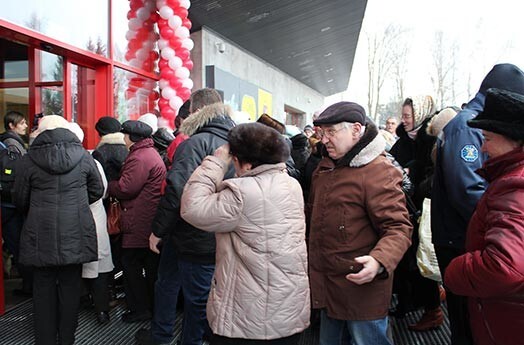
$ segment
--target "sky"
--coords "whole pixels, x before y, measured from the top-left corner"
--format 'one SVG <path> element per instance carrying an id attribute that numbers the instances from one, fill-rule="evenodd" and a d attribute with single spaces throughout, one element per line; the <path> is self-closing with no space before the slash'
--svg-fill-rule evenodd
<path id="1" fill-rule="evenodd" d="M 445 47 L 455 43 L 459 46 L 456 61 L 457 96 L 456 101 L 457 105 L 468 101 L 478 89 L 483 78 L 496 63 L 510 62 L 524 69 L 524 31 L 521 23 L 524 19 L 524 2 L 517 0 L 500 0 L 494 1 L 474 0 L 368 0 L 367 6 L 347 91 L 326 98 L 325 107 L 341 100 L 354 101 L 364 106 L 367 104 L 367 44 L 366 34 L 371 35 L 382 32 L 390 24 L 400 25 L 408 32 L 410 47 L 406 80 L 406 96 L 421 94 L 435 94 L 431 78 L 431 74 L 434 67 L 432 60 L 432 50 L 435 32 L 443 31 Z M 386 83 L 381 94 L 381 100 L 386 101 L 394 97 L 393 83 Z M 470 87 L 472 95 L 468 95 L 468 79 Z"/>

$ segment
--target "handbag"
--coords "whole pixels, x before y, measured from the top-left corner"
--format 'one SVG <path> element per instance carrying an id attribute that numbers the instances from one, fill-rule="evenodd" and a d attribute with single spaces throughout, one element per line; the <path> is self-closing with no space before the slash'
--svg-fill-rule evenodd
<path id="1" fill-rule="evenodd" d="M 121 233 L 120 223 L 120 219 L 121 211 L 120 203 L 115 197 L 109 197 L 109 204 L 107 212 L 107 230 L 109 235 L 116 235 Z"/>
<path id="2" fill-rule="evenodd" d="M 432 242 L 431 221 L 431 200 L 426 198 L 423 203 L 423 207 L 418 230 L 419 232 L 419 243 L 416 254 L 417 265 L 422 276 L 437 281 L 442 281 L 441 273 L 439 269 L 438 263 L 434 247 Z"/>

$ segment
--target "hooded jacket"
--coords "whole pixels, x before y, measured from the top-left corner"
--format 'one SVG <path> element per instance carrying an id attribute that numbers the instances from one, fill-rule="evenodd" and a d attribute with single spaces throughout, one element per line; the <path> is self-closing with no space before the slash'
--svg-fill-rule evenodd
<path id="1" fill-rule="evenodd" d="M 485 96 L 488 89 L 494 87 L 524 94 L 524 73 L 514 65 L 508 64 L 498 64 L 492 69 L 485 78 L 477 94 L 444 128 L 437 141 L 435 173 L 433 179 L 432 202 L 431 215 L 432 241 L 436 246 L 453 248 L 463 252 L 465 245 L 466 228 L 476 206 L 487 186 L 486 181 L 474 171 L 481 168 L 487 157 L 481 150 L 483 137 L 480 129 L 469 127 L 466 121 L 476 117 L 484 108 Z"/>
<path id="2" fill-rule="evenodd" d="M 166 174 L 166 168 L 160 156 L 153 146 L 153 140 L 150 138 L 146 138 L 135 143 L 130 147 L 130 151 L 123 165 L 120 178 L 109 183 L 108 194 L 115 197 L 119 200 L 122 211 L 120 217 L 120 226 L 123 234 L 122 243 L 122 248 L 149 248 L 149 239 L 152 229 L 152 221 L 155 215 L 160 198 L 161 186 Z"/>
<path id="3" fill-rule="evenodd" d="M 311 226 L 309 242 L 310 279 L 313 308 L 325 308 L 329 317 L 340 320 L 373 320 L 384 318 L 387 314 L 392 292 L 393 271 L 409 246 L 412 227 L 406 207 L 405 197 L 401 187 L 402 174 L 385 155 L 385 141 L 373 124 L 368 124 L 363 136 L 347 154 L 336 162 L 326 156 L 326 152 L 313 176 L 308 208 L 311 209 Z M 360 271 L 354 257 L 369 255 L 376 259 L 386 270 L 366 285 L 357 285 L 344 278 L 348 274 Z"/>
<path id="4" fill-rule="evenodd" d="M 153 232 L 156 236 L 167 240 L 170 236 L 178 257 L 190 261 L 205 264 L 211 264 L 215 262 L 215 235 L 205 232 L 184 221 L 180 216 L 180 202 L 184 186 L 193 172 L 201 163 L 206 156 L 212 155 L 217 148 L 227 143 L 228 130 L 235 125 L 231 118 L 233 111 L 229 106 L 221 103 L 217 103 L 206 106 L 186 119 L 181 126 L 181 131 L 191 137 L 181 143 L 176 150 L 172 166 L 166 177 L 167 185 L 164 194 L 161 199 L 153 224 Z M 230 178 L 235 174 L 232 166 L 224 178 Z"/>
<path id="5" fill-rule="evenodd" d="M 104 188 L 97 168 L 93 159 L 83 147 L 75 134 L 63 127 L 41 132 L 36 138 L 27 154 L 21 159 L 19 173 L 15 180 L 14 195 L 15 206 L 28 215 L 21 233 L 20 248 L 20 264 L 39 267 L 60 266 L 83 263 L 97 260 L 97 242 L 95 226 L 89 205 L 102 197 Z"/>
<path id="6" fill-rule="evenodd" d="M 216 268 L 207 306 L 207 317 L 213 333 L 231 338 L 267 340 L 282 338 L 301 332 L 309 325 L 310 303 L 305 236 L 304 204 L 300 184 L 286 173 L 285 163 L 260 165 L 239 177 L 222 181 L 229 167 L 217 157 L 208 156 L 193 174 L 186 185 L 182 198 L 181 213 L 183 218 L 200 229 L 216 234 L 217 247 Z"/>
<path id="7" fill-rule="evenodd" d="M 503 155 L 487 160 L 483 168 L 479 172 L 490 184 L 478 203 L 467 230 L 466 253 L 454 259 L 447 268 L 444 281 L 447 287 L 455 294 L 468 296 L 470 322 L 475 342 L 479 345 L 514 344 L 522 344 L 522 330 L 524 326 L 524 260 L 522 256 L 524 244 L 524 150 L 520 147 Z"/>

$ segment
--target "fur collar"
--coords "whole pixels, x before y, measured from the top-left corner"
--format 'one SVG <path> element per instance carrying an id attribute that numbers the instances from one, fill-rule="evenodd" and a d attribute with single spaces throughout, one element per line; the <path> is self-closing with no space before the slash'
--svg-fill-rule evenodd
<path id="1" fill-rule="evenodd" d="M 386 145 L 385 140 L 382 135 L 378 135 L 366 146 L 350 161 L 349 166 L 352 167 L 360 167 L 368 164 L 385 151 Z"/>
<path id="2" fill-rule="evenodd" d="M 115 132 L 117 133 L 113 133 L 107 134 L 101 137 L 101 139 L 96 148 L 98 148 L 105 144 L 118 144 L 125 145 L 124 138 L 124 134 L 120 132 Z"/>
<path id="3" fill-rule="evenodd" d="M 208 124 L 211 120 L 219 117 L 223 117 L 227 116 L 232 118 L 233 114 L 232 108 L 228 105 L 221 103 L 217 103 L 205 106 L 185 119 L 180 128 L 180 132 L 184 133 L 189 136 L 191 136 L 197 132 L 201 128 Z"/>

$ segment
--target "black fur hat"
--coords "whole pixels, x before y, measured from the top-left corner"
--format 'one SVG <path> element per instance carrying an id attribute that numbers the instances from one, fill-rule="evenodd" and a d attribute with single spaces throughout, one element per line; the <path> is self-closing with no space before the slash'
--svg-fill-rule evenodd
<path id="1" fill-rule="evenodd" d="M 126 120 L 122 125 L 121 132 L 125 134 L 129 134 L 129 139 L 133 142 L 137 142 L 143 139 L 151 137 L 152 131 L 152 127 L 147 124 L 143 122 L 136 120 Z"/>
<path id="2" fill-rule="evenodd" d="M 487 90 L 484 110 L 475 118 L 466 122 L 471 127 L 477 128 L 500 134 L 514 140 L 524 140 L 524 95 L 499 89 L 492 88 Z"/>
<path id="3" fill-rule="evenodd" d="M 253 168 L 265 164 L 274 164 L 286 161 L 290 154 L 290 150 L 289 145 L 285 142 L 284 138 L 278 131 L 263 124 L 257 122 L 253 123 L 240 124 L 229 131 L 228 138 L 231 154 L 237 157 L 243 163 L 251 163 Z"/>

